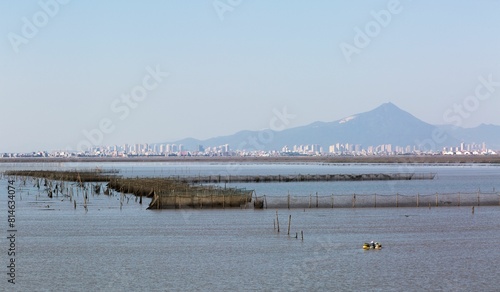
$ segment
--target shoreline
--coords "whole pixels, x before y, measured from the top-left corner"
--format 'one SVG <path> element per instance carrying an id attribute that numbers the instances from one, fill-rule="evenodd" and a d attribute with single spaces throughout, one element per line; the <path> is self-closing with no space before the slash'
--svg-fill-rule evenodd
<path id="1" fill-rule="evenodd" d="M 101 162 L 183 162 L 189 163 L 206 162 L 233 163 L 355 163 L 378 164 L 394 163 L 395 164 L 425 164 L 429 163 L 436 164 L 463 164 L 467 163 L 490 164 L 500 164 L 500 155 L 487 155 L 481 156 L 459 155 L 436 155 L 420 156 L 410 155 L 406 156 L 402 155 L 396 156 L 299 156 L 288 157 L 286 156 L 278 157 L 215 157 L 193 156 L 151 156 L 129 157 L 83 157 L 61 158 L 52 157 L 48 158 L 44 157 L 24 157 L 0 158 L 0 163 L 56 163 Z"/>

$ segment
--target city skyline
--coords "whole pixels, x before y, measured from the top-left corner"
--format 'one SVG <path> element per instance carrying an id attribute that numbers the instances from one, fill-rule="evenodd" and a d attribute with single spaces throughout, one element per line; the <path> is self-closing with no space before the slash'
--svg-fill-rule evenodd
<path id="1" fill-rule="evenodd" d="M 70 149 L 61 147 L 54 149 L 36 149 L 29 151 L 18 151 L 2 152 L 7 156 L 32 155 L 39 156 L 43 153 L 58 156 L 75 156 L 84 155 L 98 156 L 102 154 L 106 156 L 151 155 L 177 154 L 181 155 L 220 154 L 228 155 L 230 149 L 239 153 L 269 153 L 326 154 L 387 154 L 467 152 L 487 153 L 493 151 L 486 148 L 486 142 L 476 136 L 476 140 L 469 138 L 455 143 L 454 135 L 471 135 L 463 133 L 453 133 L 460 129 L 454 125 L 442 126 L 432 126 L 422 121 L 391 103 L 386 103 L 368 112 L 354 114 L 339 120 L 327 123 L 316 122 L 309 125 L 286 129 L 281 133 L 278 125 L 288 124 L 286 111 L 277 114 L 272 128 L 255 132 L 247 131 L 241 131 L 225 137 L 216 137 L 206 140 L 185 139 L 177 141 L 160 143 L 150 142 L 114 144 L 97 143 L 103 133 L 98 130 L 88 131 L 88 140 L 96 143 L 87 143 L 83 149 Z M 277 135 L 289 131 L 293 131 L 291 135 L 303 140 L 297 133 L 307 133 L 312 130 L 317 131 L 319 123 L 323 128 L 321 136 L 328 136 L 326 144 L 314 140 L 318 138 L 310 138 L 304 143 L 288 143 L 276 144 Z M 384 124 L 386 131 L 375 134 L 372 138 L 381 135 L 387 135 L 387 129 L 393 136 L 378 142 L 352 142 L 369 133 L 372 127 L 379 127 Z M 342 126 L 342 132 L 349 131 L 355 136 L 349 135 L 351 142 L 340 142 L 335 137 L 332 127 Z M 401 143 L 389 142 L 400 135 L 406 135 L 410 132 L 415 134 Z M 420 140 L 417 132 L 424 131 L 424 137 L 433 136 L 433 140 L 428 139 Z M 494 126 L 493 131 L 487 130 L 491 134 L 495 135 L 500 130 L 500 126 Z M 482 133 L 480 137 L 486 138 L 486 133 L 484 127 L 477 130 Z M 492 149 L 496 150 L 500 149 L 497 139 L 493 139 L 495 145 Z M 394 126 L 411 125 L 407 128 L 390 128 Z M 269 148 L 271 141 L 275 148 Z M 184 146 L 184 141 L 190 144 Z M 445 137 L 451 136 L 451 140 Z"/>
<path id="2" fill-rule="evenodd" d="M 483 123 L 499 125 L 500 91 L 500 41 L 496 36 L 500 23 L 496 13 L 500 7 L 499 1 L 416 1 L 402 0 L 341 2 L 319 1 L 312 5 L 308 2 L 228 1 L 208 1 L 196 3 L 182 1 L 118 2 L 42 0 L 38 1 L 0 1 L 0 63 L 0 99 L 3 111 L 0 120 L 0 153 L 83 148 L 89 146 L 149 142 L 176 141 L 190 137 L 201 139 L 232 134 L 242 130 L 287 129 L 320 121 L 335 121 L 354 113 L 366 111 L 382 103 L 392 102 L 432 125 L 450 124 L 470 128 Z M 287 124 L 280 119 L 286 116 Z"/>
<path id="3" fill-rule="evenodd" d="M 293 156 L 297 155 L 308 156 L 373 156 L 400 155 L 496 155 L 498 151 L 488 148 L 485 142 L 481 143 L 465 143 L 463 142 L 458 145 L 453 145 L 434 150 L 426 149 L 421 145 L 406 145 L 406 146 L 387 144 L 375 145 L 366 145 L 347 143 L 337 143 L 330 145 L 327 150 L 317 144 L 293 145 L 291 148 L 285 145 L 280 149 L 267 150 L 237 149 L 231 148 L 230 144 L 207 146 L 209 145 L 198 145 L 197 149 L 186 149 L 183 144 L 146 143 L 115 145 L 107 145 L 95 146 L 84 151 L 70 151 L 64 150 L 42 151 L 36 151 L 28 153 L 0 153 L 0 157 L 60 157 L 64 158 L 77 157 L 120 157 L 124 158 L 134 156 L 233 156 L 237 157 L 252 156 L 258 157 L 275 156 Z"/>

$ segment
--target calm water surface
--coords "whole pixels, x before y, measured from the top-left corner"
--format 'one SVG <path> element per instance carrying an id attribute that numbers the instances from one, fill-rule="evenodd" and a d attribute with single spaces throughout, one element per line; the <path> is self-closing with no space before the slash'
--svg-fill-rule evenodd
<path id="1" fill-rule="evenodd" d="M 498 291 L 499 275 L 496 264 L 500 261 L 500 207 L 476 207 L 473 215 L 470 207 L 327 209 L 279 209 L 280 234 L 274 228 L 275 210 L 172 210 L 154 211 L 146 210 L 147 202 L 141 205 L 128 195 L 121 209 L 119 196 L 90 196 L 87 213 L 81 204 L 82 196 L 77 197 L 78 206 L 75 210 L 67 197 L 50 198 L 17 179 L 16 210 L 17 229 L 16 286 L 7 283 L 6 269 L 8 244 L 6 240 L 7 220 L 6 177 L 0 180 L 0 205 L 2 238 L 0 242 L 2 273 L 0 291 L 194 291 L 198 290 L 225 291 L 245 290 L 272 291 L 359 290 L 392 291 Z M 491 166 L 426 166 L 420 170 L 438 172 L 438 182 L 452 190 L 464 187 L 499 188 L 499 168 Z M 199 169 L 189 170 L 190 165 L 137 165 L 131 173 L 167 173 L 217 172 L 228 165 L 198 165 Z M 308 173 L 330 173 L 335 167 L 320 165 L 297 165 L 293 166 L 253 165 L 239 171 L 251 173 L 259 172 L 278 173 L 308 170 Z M 349 172 L 398 171 L 392 166 L 363 166 L 349 165 Z M 381 241 L 385 247 L 381 250 L 361 250 L 362 243 L 371 240 Z M 319 185 L 291 186 L 282 183 L 277 190 L 283 185 L 297 192 Z M 396 192 L 406 187 L 419 189 L 426 186 L 405 185 L 402 181 L 394 186 Z M 286 235 L 288 215 L 292 215 L 291 236 Z M 355 183 L 350 190 L 362 192 L 363 184 Z M 324 188 L 337 188 L 338 184 L 330 183 Z M 300 231 L 304 231 L 304 241 L 300 239 Z M 262 192 L 266 191 L 266 184 L 261 184 Z"/>

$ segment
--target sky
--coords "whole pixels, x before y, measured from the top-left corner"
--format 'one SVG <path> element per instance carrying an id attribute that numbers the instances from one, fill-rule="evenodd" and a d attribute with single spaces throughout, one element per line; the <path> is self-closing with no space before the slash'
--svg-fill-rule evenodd
<path id="1" fill-rule="evenodd" d="M 284 129 L 322 121 L 334 121 L 354 114 L 371 110 L 384 103 L 391 102 L 428 123 L 475 127 L 482 123 L 500 125 L 500 0 L 456 0 L 434 1 L 430 0 L 284 1 L 253 0 L 147 1 L 48 0 L 28 1 L 1 0 L 0 8 L 0 153 L 76 149 L 95 144 L 104 145 L 169 142 L 191 137 L 202 139 L 232 134 L 241 130 Z"/>

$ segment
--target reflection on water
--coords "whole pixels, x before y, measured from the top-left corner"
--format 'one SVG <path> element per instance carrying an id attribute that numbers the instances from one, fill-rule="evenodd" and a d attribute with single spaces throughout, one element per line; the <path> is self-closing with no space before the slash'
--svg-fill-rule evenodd
<path id="1" fill-rule="evenodd" d="M 60 197 L 50 199 L 30 186 L 23 187 L 18 179 L 17 211 L 18 229 L 18 282 L 12 291 L 125 291 L 258 290 L 271 291 L 338 290 L 414 291 L 431 290 L 446 291 L 497 290 L 496 264 L 500 259 L 500 252 L 496 245 L 500 240 L 500 207 L 476 207 L 473 215 L 470 207 L 426 208 L 306 209 L 279 210 L 280 225 L 285 226 L 288 222 L 288 214 L 292 216 L 290 237 L 284 232 L 277 234 L 273 227 L 276 210 L 174 210 L 146 211 L 147 201 L 142 205 L 131 198 L 121 209 L 118 196 L 90 196 L 88 212 L 80 205 L 75 209 L 70 202 Z M 498 168 L 492 167 L 451 168 L 443 167 L 425 167 L 439 173 L 438 183 L 453 190 L 460 181 L 467 181 L 466 174 L 473 178 L 463 186 L 476 183 L 482 188 L 498 186 Z M 0 179 L 0 213 L 7 214 L 6 191 L 6 178 Z M 381 241 L 385 247 L 381 250 L 362 250 L 362 243 L 372 240 Z M 309 165 L 310 171 L 329 172 L 325 166 Z M 280 172 L 288 169 L 279 165 L 278 170 L 266 165 L 262 171 Z M 412 182 L 401 182 L 395 189 L 413 188 Z M 294 234 L 304 230 L 304 240 L 296 239 Z M 4 251 L 0 260 L 3 267 L 8 262 Z M 302 186 L 285 185 L 298 193 Z M 365 185 L 356 183 L 352 188 L 357 192 Z M 0 247 L 5 250 L 7 246 L 4 239 Z M 6 278 L 4 274 L 1 287 L 5 287 Z M 304 189 L 321 186 L 314 184 Z M 5 220 L 2 233 L 7 229 Z M 263 190 L 269 185 L 261 184 Z"/>

